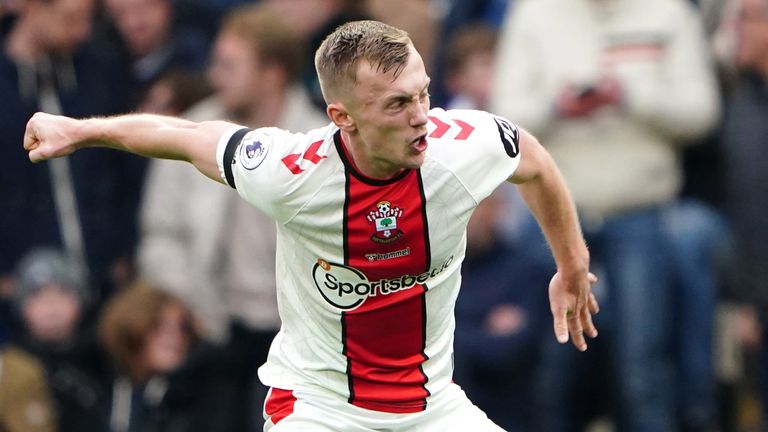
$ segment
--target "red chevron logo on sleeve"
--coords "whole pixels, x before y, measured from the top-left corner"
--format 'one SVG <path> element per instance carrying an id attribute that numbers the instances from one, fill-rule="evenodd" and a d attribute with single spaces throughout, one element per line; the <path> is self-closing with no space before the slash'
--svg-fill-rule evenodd
<path id="1" fill-rule="evenodd" d="M 441 138 L 452 128 L 451 124 L 444 122 L 438 118 L 433 116 L 428 116 L 429 120 L 437 127 L 430 133 L 429 137 L 436 138 Z M 455 119 L 452 119 L 453 123 L 461 129 L 454 138 L 456 140 L 466 140 L 471 135 L 475 128 L 471 125 L 463 121 Z"/>
<path id="2" fill-rule="evenodd" d="M 471 134 L 475 128 L 471 125 L 461 120 L 453 119 L 454 123 L 456 123 L 461 129 L 460 133 L 454 138 L 457 140 L 466 140 Z"/>
<path id="3" fill-rule="evenodd" d="M 282 161 L 287 168 L 295 175 L 301 174 L 304 170 L 298 166 L 297 161 L 302 154 L 296 153 L 294 154 L 290 154 L 282 158 Z"/>
<path id="4" fill-rule="evenodd" d="M 319 163 L 323 159 L 328 157 L 324 155 L 322 156 L 318 155 L 317 151 L 324 141 L 320 140 L 312 143 L 304 153 L 303 159 L 307 160 L 315 164 Z"/>
<path id="5" fill-rule="evenodd" d="M 312 143 L 303 154 L 297 153 L 290 154 L 282 158 L 281 160 L 286 167 L 295 175 L 301 174 L 304 170 L 299 166 L 300 160 L 306 160 L 314 164 L 317 164 L 327 156 L 318 154 L 318 150 L 324 141 L 320 140 Z"/>
<path id="6" fill-rule="evenodd" d="M 436 125 L 436 129 L 428 136 L 435 138 L 440 138 L 449 130 L 451 126 L 447 123 L 443 122 L 436 117 L 432 116 L 428 116 L 429 120 Z"/>

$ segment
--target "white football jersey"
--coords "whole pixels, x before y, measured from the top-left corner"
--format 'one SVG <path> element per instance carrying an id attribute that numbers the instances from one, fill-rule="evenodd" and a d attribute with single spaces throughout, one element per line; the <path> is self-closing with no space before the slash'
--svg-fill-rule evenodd
<path id="1" fill-rule="evenodd" d="M 392 413 L 407 413 L 425 410 L 431 396 L 451 382 L 455 302 L 460 285 L 460 267 L 465 253 L 467 220 L 478 203 L 512 175 L 518 165 L 518 129 L 506 120 L 482 111 L 433 109 L 429 111 L 428 146 L 422 168 L 407 170 L 388 180 L 373 180 L 360 173 L 350 160 L 338 128 L 332 124 L 301 135 L 276 128 L 236 129 L 225 134 L 218 145 L 217 158 L 223 179 L 246 199 L 277 221 L 277 292 L 282 326 L 271 347 L 267 362 L 258 371 L 264 385 L 285 389 L 311 388 L 324 390 L 359 407 Z"/>

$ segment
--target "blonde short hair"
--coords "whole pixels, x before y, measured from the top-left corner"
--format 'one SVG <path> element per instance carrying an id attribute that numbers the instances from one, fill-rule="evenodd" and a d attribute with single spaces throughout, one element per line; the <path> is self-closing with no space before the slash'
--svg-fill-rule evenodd
<path id="1" fill-rule="evenodd" d="M 339 97 L 339 92 L 348 85 L 357 83 L 356 68 L 360 60 L 368 61 L 378 73 L 391 73 L 396 78 L 401 73 L 409 58 L 411 41 L 407 33 L 395 27 L 376 21 L 365 20 L 345 23 L 325 38 L 315 54 L 315 63 L 322 92 L 327 104 Z"/>

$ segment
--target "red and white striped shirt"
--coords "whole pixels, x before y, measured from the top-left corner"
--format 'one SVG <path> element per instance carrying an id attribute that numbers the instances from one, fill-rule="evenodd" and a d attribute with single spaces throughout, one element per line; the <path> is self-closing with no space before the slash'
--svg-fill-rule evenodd
<path id="1" fill-rule="evenodd" d="M 267 362 L 258 370 L 261 381 L 268 386 L 286 389 L 313 388 L 344 399 L 359 407 L 393 413 L 410 413 L 425 410 L 431 396 L 451 382 L 454 321 L 453 309 L 460 285 L 460 267 L 465 253 L 467 221 L 478 203 L 512 175 L 518 164 L 518 129 L 506 120 L 481 111 L 432 109 L 429 113 L 428 146 L 422 168 L 406 170 L 390 180 L 373 180 L 358 172 L 346 152 L 339 129 L 332 124 L 303 134 L 271 128 L 233 130 L 222 136 L 216 153 L 223 179 L 244 198 L 274 218 L 277 223 L 277 289 L 282 328 L 272 344 Z"/>

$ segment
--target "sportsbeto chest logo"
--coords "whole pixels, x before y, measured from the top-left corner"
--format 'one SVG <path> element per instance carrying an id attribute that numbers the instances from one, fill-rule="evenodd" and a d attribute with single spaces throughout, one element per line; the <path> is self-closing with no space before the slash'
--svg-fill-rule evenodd
<path id="1" fill-rule="evenodd" d="M 325 300 L 334 307 L 344 310 L 352 310 L 362 305 L 367 298 L 382 295 L 387 295 L 414 287 L 418 284 L 423 284 L 437 276 L 450 266 L 453 260 L 452 255 L 442 264 L 418 275 L 403 275 L 397 278 L 377 280 L 372 282 L 359 270 L 343 264 L 333 263 L 319 258 L 311 271 L 316 286 Z"/>
<path id="2" fill-rule="evenodd" d="M 388 201 L 381 201 L 376 204 L 376 208 L 370 211 L 366 217 L 369 222 L 374 226 L 375 230 L 370 239 L 376 243 L 385 244 L 391 243 L 399 239 L 404 234 L 402 230 L 398 228 L 398 218 L 403 218 L 403 210 Z"/>

